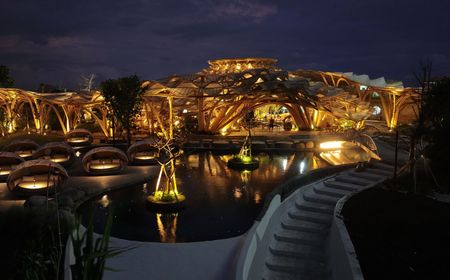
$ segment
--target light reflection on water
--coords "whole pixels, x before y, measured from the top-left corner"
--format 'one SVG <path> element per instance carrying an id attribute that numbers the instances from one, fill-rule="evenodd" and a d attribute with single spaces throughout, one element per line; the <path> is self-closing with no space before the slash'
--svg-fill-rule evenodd
<path id="1" fill-rule="evenodd" d="M 242 234 L 250 228 L 261 209 L 266 195 L 282 183 L 295 176 L 327 165 L 317 157 L 312 154 L 297 154 L 275 155 L 259 154 L 260 167 L 253 171 L 237 171 L 228 168 L 226 164 L 231 155 L 216 155 L 208 153 L 186 155 L 177 163 L 176 174 L 179 191 L 186 196 L 186 208 L 178 213 L 155 213 L 146 207 L 146 196 L 153 192 L 156 182 L 156 178 L 145 184 L 111 192 L 106 195 L 84 204 L 79 208 L 85 222 L 89 220 L 89 215 L 93 207 L 95 231 L 101 232 L 109 207 L 114 208 L 114 223 L 112 231 L 113 236 L 133 240 L 163 242 L 167 243 L 200 241 L 226 238 Z"/>

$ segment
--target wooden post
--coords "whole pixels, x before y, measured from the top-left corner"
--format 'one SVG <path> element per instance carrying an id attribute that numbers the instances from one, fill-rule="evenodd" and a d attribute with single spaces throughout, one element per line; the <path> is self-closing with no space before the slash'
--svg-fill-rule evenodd
<path id="1" fill-rule="evenodd" d="M 395 156 L 394 163 L 395 161 L 394 170 L 394 177 L 393 175 L 394 185 L 396 188 L 397 184 L 397 174 L 398 156 L 398 148 L 399 132 L 397 128 L 396 130 L 395 147 Z"/>

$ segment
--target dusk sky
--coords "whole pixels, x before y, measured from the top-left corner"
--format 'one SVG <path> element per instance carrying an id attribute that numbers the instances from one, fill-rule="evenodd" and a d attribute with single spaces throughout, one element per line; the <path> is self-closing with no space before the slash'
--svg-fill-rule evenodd
<path id="1" fill-rule="evenodd" d="M 209 59 L 240 57 L 270 57 L 279 59 L 279 67 L 288 70 L 309 69 L 367 74 L 373 78 L 383 76 L 392 80 L 401 80 L 410 84 L 414 81 L 412 74 L 418 67 L 419 61 L 429 57 L 433 62 L 433 75 L 438 76 L 450 74 L 450 2 L 443 0 L 388 0 L 366 1 L 361 0 L 269 1 L 247 0 L 219 0 L 151 1 L 147 0 L 117 1 L 112 0 L 44 1 L 1 0 L 0 19 L 0 65 L 9 66 L 17 87 L 35 90 L 41 82 L 77 90 L 81 75 L 97 74 L 96 84 L 105 79 L 137 74 L 143 79 L 158 79 L 169 75 L 197 72 L 206 67 Z"/>

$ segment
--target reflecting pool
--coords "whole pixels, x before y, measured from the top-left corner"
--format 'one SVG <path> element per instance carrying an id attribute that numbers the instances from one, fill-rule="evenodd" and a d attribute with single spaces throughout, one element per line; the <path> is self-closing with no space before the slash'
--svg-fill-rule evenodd
<path id="1" fill-rule="evenodd" d="M 228 168 L 226 162 L 232 155 L 217 155 L 210 152 L 186 155 L 176 161 L 176 175 L 179 191 L 186 196 L 186 207 L 177 213 L 157 213 L 149 209 L 146 204 L 146 197 L 154 191 L 156 178 L 144 184 L 114 191 L 91 200 L 82 205 L 79 209 L 85 225 L 89 219 L 90 213 L 93 213 L 95 231 L 101 233 L 109 208 L 113 207 L 114 213 L 113 236 L 131 240 L 161 242 L 169 243 L 202 241 L 220 239 L 241 235 L 249 229 L 261 210 L 266 196 L 276 187 L 293 177 L 327 165 L 317 156 L 311 153 L 304 153 L 272 155 L 262 154 L 256 155 L 260 162 L 260 167 L 253 171 L 236 171 Z"/>

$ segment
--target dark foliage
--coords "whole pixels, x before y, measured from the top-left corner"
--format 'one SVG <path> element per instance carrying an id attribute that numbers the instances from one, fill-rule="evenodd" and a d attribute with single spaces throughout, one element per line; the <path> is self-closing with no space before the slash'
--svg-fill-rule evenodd
<path id="1" fill-rule="evenodd" d="M 343 209 L 344 220 L 356 250 L 365 279 L 450 279 L 450 269 L 449 265 L 450 255 L 450 204 L 442 203 L 420 195 L 406 194 L 378 189 L 368 189 L 352 197 L 345 205 Z"/>
<path id="2" fill-rule="evenodd" d="M 1 65 L 0 66 L 0 87 L 13 87 L 14 85 L 14 79 L 10 76 L 9 69 L 8 67 Z"/>
<path id="3" fill-rule="evenodd" d="M 145 89 L 141 87 L 141 82 L 136 75 L 115 79 L 110 79 L 102 82 L 100 86 L 107 105 L 109 108 L 113 116 L 126 131 L 128 142 L 131 142 L 131 130 L 133 127 L 133 119 L 139 114 L 141 106 L 142 96 Z"/>

